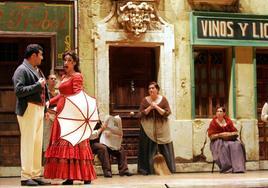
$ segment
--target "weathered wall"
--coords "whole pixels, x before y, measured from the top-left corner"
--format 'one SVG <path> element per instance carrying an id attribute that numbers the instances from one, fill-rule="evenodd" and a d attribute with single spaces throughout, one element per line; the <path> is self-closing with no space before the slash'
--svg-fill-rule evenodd
<path id="1" fill-rule="evenodd" d="M 194 157 L 199 155 L 206 136 L 206 132 L 210 119 L 192 120 L 192 112 L 191 107 L 192 103 L 191 82 L 191 55 L 190 32 L 190 21 L 189 14 L 191 9 L 186 0 L 160 0 L 158 7 L 159 12 L 161 17 L 170 24 L 174 26 L 174 40 L 175 46 L 174 53 L 175 73 L 172 69 L 169 74 L 174 74 L 175 98 L 175 113 L 172 122 L 172 135 L 174 139 L 174 147 L 176 158 L 192 161 Z M 232 98 L 229 102 L 229 105 L 236 105 L 237 120 L 236 120 L 238 127 L 241 131 L 241 137 L 245 142 L 247 153 L 247 159 L 254 161 L 259 160 L 258 135 L 258 130 L 254 112 L 255 104 L 255 95 L 253 86 L 254 74 L 253 65 L 250 61 L 248 64 L 238 63 L 236 67 L 236 104 L 232 104 Z M 96 92 L 97 85 L 102 83 L 96 82 L 96 64 L 98 63 L 95 58 L 96 54 L 95 52 L 92 32 L 97 23 L 108 15 L 112 7 L 112 0 L 79 0 L 79 52 L 81 59 L 81 66 L 85 79 L 85 84 L 86 90 L 93 96 Z M 266 14 L 268 9 L 268 5 L 266 0 L 240 0 L 240 8 L 242 13 L 257 14 Z M 209 148 L 209 140 L 204 150 L 208 161 L 212 160 Z M 246 72 L 249 75 L 246 82 L 243 76 Z M 229 91 L 230 97 L 233 98 L 232 91 Z M 248 106 L 247 110 L 244 106 Z"/>
<path id="2" fill-rule="evenodd" d="M 92 33 L 96 23 L 101 20 L 109 14 L 111 7 L 111 1 L 107 0 L 79 0 L 78 3 L 78 42 L 79 54 L 81 62 L 81 70 L 84 76 L 85 82 L 85 88 L 87 92 L 91 95 L 95 95 L 95 75 L 94 52 L 94 45 L 92 37 Z"/>
<path id="3" fill-rule="evenodd" d="M 241 12 L 251 14 L 263 14 L 263 15 L 267 14 L 268 6 L 267 1 L 265 0 L 240 0 L 241 8 L 240 7 L 241 11 Z"/>

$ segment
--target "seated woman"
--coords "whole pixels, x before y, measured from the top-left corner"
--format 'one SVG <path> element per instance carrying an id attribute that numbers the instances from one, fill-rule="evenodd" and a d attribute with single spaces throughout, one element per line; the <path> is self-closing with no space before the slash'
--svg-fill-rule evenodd
<path id="1" fill-rule="evenodd" d="M 216 115 L 210 123 L 208 130 L 208 135 L 211 140 L 210 148 L 212 153 L 213 159 L 220 169 L 220 173 L 229 173 L 227 172 L 240 173 L 245 172 L 246 168 L 245 167 L 245 162 L 246 160 L 244 147 L 241 142 L 237 139 L 238 135 L 237 129 L 235 127 L 231 119 L 226 116 L 224 107 L 216 107 Z"/>

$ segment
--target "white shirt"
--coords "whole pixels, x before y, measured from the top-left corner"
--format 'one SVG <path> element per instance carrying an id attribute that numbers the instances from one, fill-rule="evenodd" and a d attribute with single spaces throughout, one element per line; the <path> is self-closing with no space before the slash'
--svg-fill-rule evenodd
<path id="1" fill-rule="evenodd" d="M 268 122 L 268 118 L 267 120 L 268 116 L 268 104 L 266 101 L 262 109 L 261 116 L 261 120 L 265 122 Z"/>

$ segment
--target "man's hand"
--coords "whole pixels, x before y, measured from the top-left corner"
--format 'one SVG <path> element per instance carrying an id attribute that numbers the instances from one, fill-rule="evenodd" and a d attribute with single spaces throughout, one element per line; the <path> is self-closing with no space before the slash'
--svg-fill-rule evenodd
<path id="1" fill-rule="evenodd" d="M 46 105 L 46 109 L 47 107 L 48 109 L 50 104 L 48 100 L 45 105 Z"/>
<path id="2" fill-rule="evenodd" d="M 49 112 L 46 112 L 45 115 L 45 119 L 48 120 L 49 120 Z"/>
<path id="3" fill-rule="evenodd" d="M 105 131 L 104 133 L 108 139 L 109 136 L 110 138 L 110 131 Z"/>
<path id="4" fill-rule="evenodd" d="M 101 132 L 105 130 L 106 129 L 108 125 L 105 123 L 103 125 L 102 123 L 100 130 L 101 128 Z"/>
<path id="5" fill-rule="evenodd" d="M 43 78 L 39 78 L 38 82 L 41 84 L 42 88 L 44 88 L 46 83 L 46 80 Z"/>

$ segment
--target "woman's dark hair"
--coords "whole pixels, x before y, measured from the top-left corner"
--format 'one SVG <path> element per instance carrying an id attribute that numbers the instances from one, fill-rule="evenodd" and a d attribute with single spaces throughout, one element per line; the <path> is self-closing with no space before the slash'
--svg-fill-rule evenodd
<path id="1" fill-rule="evenodd" d="M 226 110 L 225 107 L 221 106 L 217 106 L 216 108 L 216 112 L 220 107 L 225 114 Z"/>
<path id="2" fill-rule="evenodd" d="M 160 88 L 157 82 L 153 81 L 149 83 L 148 87 L 148 89 L 150 85 L 154 85 L 157 90 L 158 90 L 159 92 Z"/>
<path id="3" fill-rule="evenodd" d="M 38 44 L 29 44 L 26 48 L 24 54 L 24 56 L 27 60 L 30 56 L 31 58 L 31 55 L 35 53 L 36 54 L 38 54 L 41 50 L 43 53 L 43 48 Z"/>
<path id="4" fill-rule="evenodd" d="M 69 51 L 65 51 L 62 56 L 63 61 L 67 55 L 71 56 L 74 62 L 76 62 L 76 64 L 74 66 L 74 70 L 77 72 L 81 72 L 80 69 L 79 65 L 80 67 L 79 59 L 78 55 L 74 52 L 76 51 L 70 50 Z"/>

